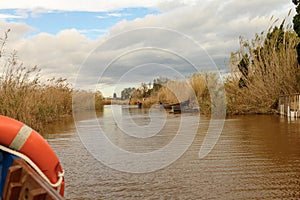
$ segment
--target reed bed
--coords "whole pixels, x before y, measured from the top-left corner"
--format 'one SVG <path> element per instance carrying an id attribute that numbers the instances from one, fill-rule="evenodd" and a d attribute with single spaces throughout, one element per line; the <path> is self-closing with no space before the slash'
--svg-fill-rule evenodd
<path id="1" fill-rule="evenodd" d="M 0 48 L 0 114 L 16 119 L 26 124 L 39 132 L 43 133 L 45 125 L 52 122 L 60 120 L 64 117 L 72 114 L 72 100 L 73 90 L 65 78 L 53 78 L 45 80 L 41 77 L 39 68 L 35 66 L 33 67 L 24 67 L 22 62 L 18 60 L 16 51 L 8 54 L 5 51 L 5 45 L 7 40 L 8 30 L 2 39 L 0 38 L 1 43 Z M 94 93 L 95 105 L 96 109 L 102 109 L 102 97 L 101 93 Z"/>
<path id="2" fill-rule="evenodd" d="M 236 52 L 231 54 L 230 65 L 231 63 L 230 73 L 223 85 L 219 80 L 219 75 L 215 73 L 197 73 L 188 79 L 189 84 L 192 88 L 197 100 L 201 112 L 205 114 L 210 114 L 212 109 L 221 108 L 225 106 L 227 115 L 238 114 L 269 114 L 278 112 L 278 103 L 280 95 L 299 93 L 300 89 L 300 68 L 297 61 L 297 54 L 296 47 L 300 40 L 299 38 L 289 25 L 284 25 L 284 21 L 280 27 L 276 27 L 270 28 L 265 32 L 255 35 L 254 39 L 250 40 L 245 40 L 240 37 L 240 49 Z M 167 102 L 174 103 L 178 102 L 178 96 L 175 95 L 172 88 L 179 89 L 182 82 L 178 81 L 171 81 L 171 84 L 163 86 L 159 93 L 159 99 Z M 241 64 L 248 67 L 242 70 Z M 218 95 L 225 91 L 225 95 Z M 217 109 L 213 112 L 219 112 Z"/>
<path id="3" fill-rule="evenodd" d="M 284 29 L 283 25 L 279 28 L 275 27 L 267 32 L 267 34 L 256 35 L 254 39 L 250 41 L 241 39 L 240 48 L 236 53 L 232 54 L 231 61 L 232 66 L 230 78 L 226 81 L 227 103 L 227 113 L 232 114 L 263 113 L 276 113 L 278 108 L 278 101 L 280 95 L 295 93 L 300 91 L 300 72 L 297 60 L 297 53 L 295 48 L 299 42 L 297 35 L 288 27 Z M 247 73 L 244 73 L 237 69 L 243 58 L 247 58 L 248 62 L 248 66 Z M 242 79 L 243 85 L 239 84 Z"/>
<path id="4" fill-rule="evenodd" d="M 45 124 L 58 120 L 65 115 L 71 114 L 72 110 L 72 91 L 65 79 L 60 78 L 54 79 L 50 79 L 42 83 L 40 74 L 40 70 L 36 67 L 28 68 L 24 67 L 23 64 L 18 61 L 15 53 L 14 53 L 5 60 L 0 77 L 0 114 L 14 118 L 26 124 L 39 131 L 41 131 Z M 1 56 L 2 61 L 6 58 L 2 57 Z"/>
<path id="5" fill-rule="evenodd" d="M 240 49 L 236 52 L 231 54 L 230 65 L 231 63 L 230 74 L 222 85 L 219 75 L 215 73 L 196 73 L 185 81 L 177 80 L 170 80 L 161 87 L 159 91 L 151 95 L 151 101 L 147 102 L 148 107 L 154 103 L 160 102 L 169 104 L 182 102 L 195 96 L 201 112 L 209 115 L 213 109 L 226 107 L 227 114 L 265 114 L 278 112 L 278 103 L 280 95 L 299 93 L 300 89 L 300 68 L 297 61 L 297 56 L 296 47 L 300 40 L 296 34 L 291 28 L 291 26 L 285 26 L 283 22 L 280 27 L 269 28 L 265 33 L 258 34 L 251 40 L 245 40 L 240 37 Z M 225 110 L 214 110 L 214 112 L 221 112 Z M 220 94 L 225 91 L 225 96 Z"/>
<path id="6" fill-rule="evenodd" d="M 206 84 L 203 78 L 200 74 L 194 74 L 192 78 L 184 80 L 169 80 L 161 85 L 158 89 L 152 89 L 152 92 L 149 93 L 149 90 L 141 89 L 137 89 L 131 96 L 130 100 L 130 104 L 135 105 L 141 102 L 144 108 L 150 108 L 152 105 L 161 103 L 164 104 L 174 104 L 185 101 L 190 100 L 190 107 L 199 107 L 200 100 L 201 100 L 201 105 L 208 107 L 210 106 L 208 100 L 209 96 L 207 90 Z M 210 109 L 208 109 L 202 109 L 206 111 Z M 140 92 L 144 90 L 146 92 Z"/>
<path id="7" fill-rule="evenodd" d="M 72 108 L 74 112 L 90 111 L 93 110 L 99 111 L 103 109 L 103 105 L 110 103 L 110 102 L 104 100 L 102 95 L 101 92 L 97 91 L 98 92 L 92 92 L 83 90 L 73 91 L 72 101 L 73 100 L 72 104 L 73 106 Z"/>
<path id="8" fill-rule="evenodd" d="M 150 90 L 144 85 L 133 93 L 130 100 L 130 104 L 137 104 L 137 102 L 142 102 L 144 107 L 149 107 L 160 102 L 172 104 L 185 101 L 189 99 L 194 107 L 199 107 L 202 113 L 209 114 L 213 108 L 220 107 L 219 105 L 224 103 L 225 99 L 219 95 L 221 91 L 226 90 L 226 109 L 228 114 L 271 113 L 276 113 L 278 105 L 279 96 L 286 94 L 296 93 L 300 91 L 300 68 L 298 65 L 296 47 L 300 41 L 296 34 L 292 31 L 290 26 L 283 27 L 283 23 L 281 27 L 270 28 L 266 33 L 256 34 L 255 38 L 249 41 L 241 38 L 240 43 L 240 49 L 236 52 L 231 54 L 231 73 L 225 82 L 225 85 L 221 84 L 217 74 L 211 73 L 197 73 L 185 80 L 170 80 L 157 89 Z M 54 78 L 43 82 L 40 75 L 40 71 L 37 67 L 27 68 L 18 60 L 15 52 L 5 58 L 4 49 L 7 38 L 7 31 L 5 37 L 1 39 L 2 45 L 0 43 L 0 62 L 1 66 L 0 83 L 0 114 L 14 118 L 27 124 L 37 130 L 42 130 L 45 124 L 61 119 L 64 115 L 69 115 L 74 111 L 76 112 L 103 108 L 104 101 L 100 92 L 74 91 L 64 78 Z"/>
<path id="9" fill-rule="evenodd" d="M 182 102 L 188 100 L 192 95 L 193 97 L 193 91 L 191 87 L 188 82 L 189 81 L 183 80 L 170 80 L 165 84 L 163 86 L 159 91 L 157 95 L 160 102 L 163 102 L 170 103 L 170 104 Z"/>

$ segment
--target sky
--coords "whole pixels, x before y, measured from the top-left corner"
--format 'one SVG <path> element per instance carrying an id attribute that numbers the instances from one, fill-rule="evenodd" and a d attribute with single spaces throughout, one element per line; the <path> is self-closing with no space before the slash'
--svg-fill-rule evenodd
<path id="1" fill-rule="evenodd" d="M 38 66 L 44 78 L 57 77 L 67 78 L 68 82 L 75 88 L 94 91 L 99 90 L 107 97 L 112 96 L 115 91 L 119 95 L 125 87 L 138 87 L 141 82 L 150 83 L 157 77 L 186 78 L 196 72 L 212 71 L 224 73 L 228 71 L 230 53 L 239 50 L 239 36 L 249 40 L 257 34 L 266 31 L 277 18 L 279 24 L 286 17 L 286 22 L 290 24 L 295 13 L 295 7 L 290 0 L 196 0 L 108 0 L 46 0 L 42 1 L 28 0 L 0 1 L 0 38 L 4 38 L 4 32 L 10 29 L 5 52 L 7 57 L 12 50 L 17 50 L 19 59 L 27 66 Z M 292 11 L 290 16 L 287 15 L 290 10 Z"/>

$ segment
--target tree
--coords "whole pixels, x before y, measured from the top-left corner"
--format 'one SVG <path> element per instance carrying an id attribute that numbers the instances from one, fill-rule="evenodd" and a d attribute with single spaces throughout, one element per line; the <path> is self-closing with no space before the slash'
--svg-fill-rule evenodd
<path id="1" fill-rule="evenodd" d="M 124 100 L 126 99 L 130 99 L 131 96 L 136 89 L 134 87 L 132 88 L 128 87 L 130 88 L 126 88 L 122 90 L 121 95 L 121 99 Z"/>
<path id="2" fill-rule="evenodd" d="M 300 37 L 300 0 L 292 0 L 292 1 L 296 6 L 296 10 L 297 14 L 294 16 L 293 21 L 294 26 L 293 27 L 295 32 L 297 33 L 298 37 Z M 296 47 L 298 58 L 297 56 L 298 64 L 300 64 L 300 43 L 298 43 L 298 45 Z"/>

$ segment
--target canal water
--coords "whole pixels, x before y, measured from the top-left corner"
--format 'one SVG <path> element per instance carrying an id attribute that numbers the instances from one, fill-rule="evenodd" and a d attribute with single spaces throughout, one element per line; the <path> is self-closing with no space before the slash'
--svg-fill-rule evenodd
<path id="1" fill-rule="evenodd" d="M 76 118 L 76 127 L 73 119 L 67 120 L 48 128 L 50 131 L 45 137 L 59 157 L 65 170 L 66 192 L 66 199 L 196 199 L 300 199 L 300 119 L 292 121 L 276 115 L 253 115 L 228 117 L 225 121 L 223 129 L 218 141 L 209 154 L 205 158 L 199 159 L 199 151 L 204 141 L 210 122 L 209 118 L 193 114 L 186 113 L 181 115 L 170 114 L 157 108 L 146 110 L 121 106 L 106 106 L 103 112 L 97 113 L 96 117 L 89 113 Z M 179 148 L 171 151 L 184 151 L 175 161 L 156 170 L 160 160 L 142 160 L 141 166 L 150 166 L 154 171 L 134 173 L 135 167 L 138 160 L 115 159 L 118 155 L 111 154 L 111 162 L 104 163 L 99 161 L 103 157 L 92 156 L 91 152 L 95 155 L 110 152 L 100 147 L 103 143 L 97 139 L 89 144 L 91 147 L 86 148 L 87 143 L 83 144 L 85 135 L 90 135 L 96 138 L 98 134 L 104 134 L 109 141 L 125 151 L 135 154 L 148 154 L 159 149 L 163 149 L 178 137 L 178 130 L 189 137 L 192 141 L 188 148 L 180 148 L 188 143 L 184 138 L 176 144 Z M 174 155 L 162 151 L 160 156 L 162 161 Z M 96 121 L 99 126 L 94 126 Z M 195 129 L 196 122 L 199 126 Z"/>

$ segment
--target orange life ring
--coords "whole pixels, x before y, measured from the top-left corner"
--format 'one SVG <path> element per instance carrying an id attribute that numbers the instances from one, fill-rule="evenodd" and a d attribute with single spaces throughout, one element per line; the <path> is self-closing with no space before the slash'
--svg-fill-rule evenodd
<path id="1" fill-rule="evenodd" d="M 52 149 L 45 139 L 39 134 L 35 131 L 26 125 L 18 121 L 8 117 L 0 115 L 0 144 L 14 150 L 19 152 L 25 155 L 29 158 L 36 164 L 49 180 L 51 183 L 55 183 L 59 180 L 58 174 L 64 172 L 57 156 Z M 59 192 L 63 197 L 64 193 L 64 178 L 59 188 Z"/>

